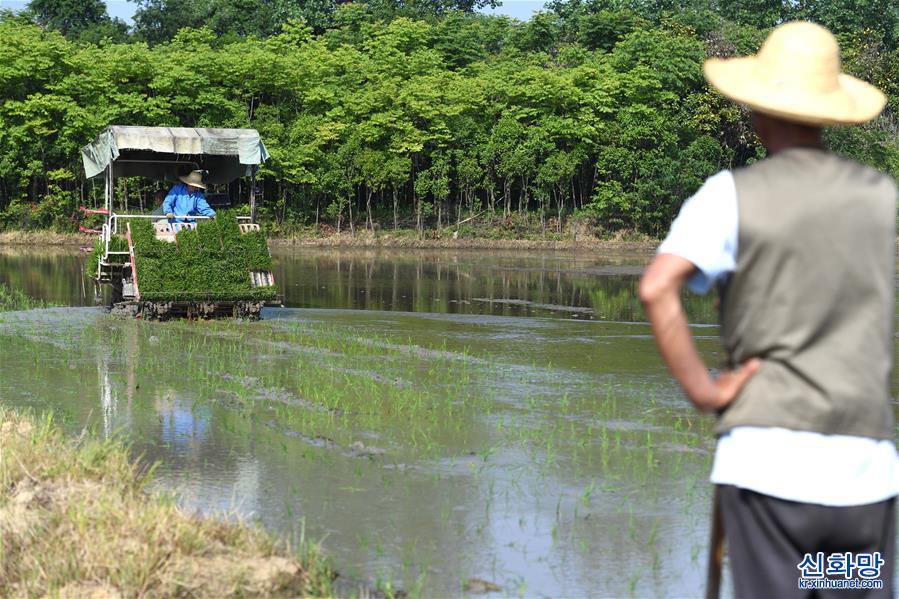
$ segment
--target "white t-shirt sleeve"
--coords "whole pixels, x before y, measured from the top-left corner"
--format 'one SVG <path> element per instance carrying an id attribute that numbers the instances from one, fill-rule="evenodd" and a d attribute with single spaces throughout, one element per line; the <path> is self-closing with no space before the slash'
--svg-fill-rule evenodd
<path id="1" fill-rule="evenodd" d="M 688 288 L 697 293 L 704 294 L 720 279 L 735 269 L 737 249 L 738 227 L 738 216 L 736 190 L 731 171 L 724 170 L 707 179 L 701 188 L 684 203 L 667 236 L 656 252 L 676 255 L 689 261 L 697 267 L 698 272 L 687 281 Z"/>

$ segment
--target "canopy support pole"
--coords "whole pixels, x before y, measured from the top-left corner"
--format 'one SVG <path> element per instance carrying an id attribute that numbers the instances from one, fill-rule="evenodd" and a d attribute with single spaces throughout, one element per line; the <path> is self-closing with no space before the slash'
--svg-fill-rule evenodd
<path id="1" fill-rule="evenodd" d="M 250 208 L 250 217 L 251 223 L 256 223 L 257 209 L 256 205 L 255 188 L 256 167 L 251 168 L 251 177 L 249 194 Z"/>
<path id="2" fill-rule="evenodd" d="M 105 206 L 104 206 L 108 213 L 112 212 L 111 211 L 111 164 L 106 166 L 105 181 L 105 188 L 104 192 L 105 196 Z"/>
<path id="3" fill-rule="evenodd" d="M 105 208 L 107 212 L 106 217 L 107 224 L 109 229 L 107 233 L 108 235 L 112 234 L 111 226 L 112 228 L 113 198 L 113 184 L 112 163 L 107 165 L 104 180 L 105 178 Z"/>

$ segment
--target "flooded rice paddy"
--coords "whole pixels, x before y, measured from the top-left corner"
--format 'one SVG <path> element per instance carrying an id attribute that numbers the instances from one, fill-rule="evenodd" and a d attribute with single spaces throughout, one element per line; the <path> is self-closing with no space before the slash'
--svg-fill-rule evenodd
<path id="1" fill-rule="evenodd" d="M 82 279 L 83 257 L 70 252 L 44 253 L 0 249 L 0 280 L 60 307 L 0 314 L 0 404 L 51 411 L 75 434 L 87 425 L 98 435 L 124 435 L 147 463 L 157 462 L 155 486 L 178 494 L 185 505 L 207 513 L 235 513 L 257 521 L 273 533 L 295 541 L 304 536 L 319 540 L 340 573 L 371 586 L 400 588 L 438 597 L 487 592 L 495 596 L 695 596 L 704 582 L 710 499 L 711 420 L 692 413 L 658 358 L 635 295 L 637 278 L 649 255 L 446 252 L 289 251 L 276 254 L 276 275 L 286 307 L 265 310 L 263 322 L 191 322 L 147 323 L 115 319 L 92 307 L 91 283 Z M 720 362 L 712 298 L 687 299 L 700 350 L 711 365 Z"/>

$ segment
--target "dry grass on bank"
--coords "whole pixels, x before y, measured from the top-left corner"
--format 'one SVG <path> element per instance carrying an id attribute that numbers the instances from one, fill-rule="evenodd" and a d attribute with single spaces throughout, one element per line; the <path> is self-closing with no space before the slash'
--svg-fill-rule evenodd
<path id="1" fill-rule="evenodd" d="M 268 240 L 271 246 L 288 247 L 318 247 L 432 249 L 526 250 L 569 251 L 584 250 L 591 251 L 653 251 L 658 244 L 658 240 L 629 231 L 617 233 L 607 238 L 600 238 L 587 235 L 572 235 L 559 239 L 494 239 L 487 237 L 454 237 L 450 231 L 427 230 L 422 238 L 411 230 L 373 232 L 365 229 L 357 229 L 353 236 L 348 232 L 335 233 L 331 231 L 324 233 L 302 234 L 285 237 L 273 237 Z M 50 231 L 0 231 L 0 246 L 26 246 L 30 248 L 53 247 L 92 247 L 97 237 L 78 233 L 57 233 Z"/>
<path id="2" fill-rule="evenodd" d="M 0 234 L 0 245 L 57 246 L 92 246 L 96 240 L 96 236 L 89 235 L 78 233 L 59 233 L 52 231 L 2 231 Z"/>
<path id="3" fill-rule="evenodd" d="M 50 418 L 34 419 L 0 409 L 0 596 L 119 597 L 330 596 L 332 575 L 315 547 L 304 548 L 302 562 L 263 532 L 250 526 L 188 515 L 170 499 L 149 496 L 146 490 L 147 478 L 129 458 L 128 450 L 117 441 L 69 440 Z"/>
<path id="4" fill-rule="evenodd" d="M 643 236 L 620 235 L 606 239 L 591 237 L 570 237 L 562 239 L 495 239 L 479 237 L 454 237 L 450 234 L 441 236 L 427 235 L 423 238 L 404 232 L 396 234 L 389 232 L 373 232 L 366 230 L 357 230 L 354 235 L 345 232 L 323 236 L 299 236 L 270 239 L 272 246 L 319 247 L 403 248 L 418 249 L 513 249 L 562 251 L 581 250 L 654 250 L 659 241 Z"/>
<path id="5" fill-rule="evenodd" d="M 607 238 L 599 238 L 588 235 L 567 235 L 561 238 L 505 238 L 499 239 L 482 236 L 453 236 L 449 230 L 440 231 L 426 230 L 421 239 L 414 230 L 387 231 L 381 230 L 374 232 L 364 229 L 357 229 L 355 234 L 344 232 L 337 234 L 329 230 L 323 233 L 300 234 L 283 237 L 274 236 L 268 240 L 272 246 L 319 247 L 405 248 L 416 249 L 525 249 L 559 251 L 582 250 L 652 250 L 658 245 L 658 241 L 646 236 L 630 232 L 619 232 Z M 39 247 L 62 246 L 92 246 L 97 237 L 73 233 L 65 234 L 46 231 L 0 231 L 0 246 L 20 246 Z"/>

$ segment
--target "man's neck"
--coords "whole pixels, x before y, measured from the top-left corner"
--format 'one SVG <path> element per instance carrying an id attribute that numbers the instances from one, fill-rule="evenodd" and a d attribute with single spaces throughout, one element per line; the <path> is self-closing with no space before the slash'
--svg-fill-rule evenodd
<path id="1" fill-rule="evenodd" d="M 807 148 L 824 149 L 823 141 L 820 135 L 816 137 L 810 137 L 806 139 L 799 140 L 795 139 L 781 139 L 767 140 L 764 144 L 769 154 L 772 155 L 782 151 L 794 148 Z"/>
<path id="2" fill-rule="evenodd" d="M 792 148 L 803 147 L 824 148 L 821 127 L 809 125 L 785 120 L 759 113 L 752 113 L 753 127 L 769 154 L 774 154 Z"/>

